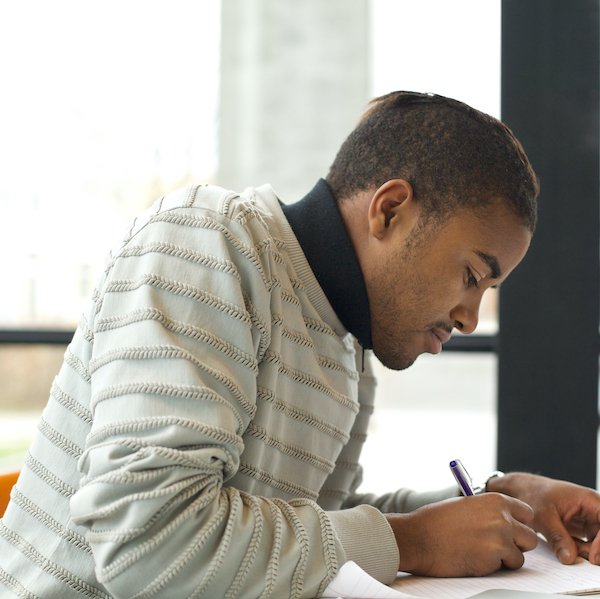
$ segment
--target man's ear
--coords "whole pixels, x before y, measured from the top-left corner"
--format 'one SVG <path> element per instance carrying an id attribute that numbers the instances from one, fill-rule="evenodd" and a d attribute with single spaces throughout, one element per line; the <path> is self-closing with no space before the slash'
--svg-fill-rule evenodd
<path id="1" fill-rule="evenodd" d="M 402 179 L 394 179 L 386 182 L 376 191 L 371 200 L 368 211 L 369 231 L 372 236 L 380 240 L 393 231 L 406 234 L 411 232 L 419 217 L 419 208 L 413 196 L 413 189 L 410 183 Z"/>

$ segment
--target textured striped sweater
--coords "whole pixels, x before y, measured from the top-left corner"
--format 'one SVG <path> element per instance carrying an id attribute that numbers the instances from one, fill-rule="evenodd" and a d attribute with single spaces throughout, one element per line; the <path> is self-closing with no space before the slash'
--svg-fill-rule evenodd
<path id="1" fill-rule="evenodd" d="M 91 301 L 66 354 L 5 517 L 0 522 L 0 595 L 34 598 L 312 597 L 319 596 L 345 560 L 352 559 L 380 580 L 389 581 L 398 569 L 398 554 L 393 535 L 381 512 L 410 510 L 427 500 L 402 490 L 383 498 L 353 494 L 360 480 L 359 456 L 373 404 L 374 381 L 368 366 L 359 376 L 353 339 L 343 328 L 314 277 L 271 189 L 267 186 L 237 194 L 216 187 L 191 186 L 164 197 L 133 223 L 122 244 L 111 253 Z"/>

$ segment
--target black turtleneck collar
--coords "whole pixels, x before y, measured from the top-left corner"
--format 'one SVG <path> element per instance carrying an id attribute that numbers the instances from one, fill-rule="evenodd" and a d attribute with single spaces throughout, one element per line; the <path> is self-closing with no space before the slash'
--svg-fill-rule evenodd
<path id="1" fill-rule="evenodd" d="M 301 200 L 293 204 L 282 206 L 283 212 L 300 244 L 310 266 L 332 307 L 344 327 L 355 336 L 364 349 L 372 349 L 370 313 L 368 298 L 363 276 L 355 253 L 341 216 L 337 203 L 325 179 L 320 179 L 314 188 Z"/>

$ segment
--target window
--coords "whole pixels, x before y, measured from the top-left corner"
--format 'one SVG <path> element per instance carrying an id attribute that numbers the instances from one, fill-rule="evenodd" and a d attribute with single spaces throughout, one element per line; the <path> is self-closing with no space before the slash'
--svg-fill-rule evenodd
<path id="1" fill-rule="evenodd" d="M 129 221 L 167 191 L 192 182 L 213 180 L 216 167 L 216 110 L 218 83 L 220 17 L 218 1 L 175 1 L 168 5 L 111 1 L 96 5 L 69 0 L 47 3 L 7 3 L 0 10 L 3 29 L 0 44 L 3 60 L 3 96 L 1 157 L 4 172 L 0 184 L 0 247 L 3 255 L 12 257 L 5 264 L 5 281 L 10 281 L 10 289 L 0 306 L 0 328 L 74 328 L 110 247 L 119 240 Z"/>
<path id="2" fill-rule="evenodd" d="M 0 329 L 43 328 L 73 330 L 110 247 L 120 239 L 127 222 L 163 194 L 191 182 L 214 181 L 217 168 L 216 117 L 219 80 L 220 3 L 213 0 L 175 1 L 166 6 L 112 0 L 96 6 L 70 0 L 58 0 L 52 3 L 8 4 L 0 10 L 4 30 L 0 40 L 2 55 L 12 57 L 3 67 L 3 86 L 12 92 L 3 98 L 1 157 L 4 175 L 0 181 L 0 247 L 6 260 L 4 277 L 11 284 L 0 305 Z M 495 461 L 495 357 L 491 354 L 450 354 L 434 358 L 425 355 L 405 374 L 378 369 L 380 405 L 373 422 L 374 435 L 365 450 L 367 482 L 378 487 L 377 463 L 382 448 L 404 454 L 412 447 L 427 445 L 432 451 L 397 481 L 418 487 L 449 484 L 446 460 L 459 457 L 474 471 L 491 469 Z M 414 2 L 406 0 L 372 0 L 372 96 L 399 89 L 435 92 L 455 97 L 497 116 L 499 112 L 500 2 L 475 0 Z M 0 380 L 11 382 L 0 389 L 1 422 L 17 436 L 0 435 L 0 468 L 19 462 L 47 398 L 52 378 L 60 366 L 64 346 L 0 345 Z M 475 425 L 486 440 L 472 455 L 461 445 L 449 445 L 456 440 L 455 428 Z M 481 333 L 494 333 L 497 328 L 495 297 L 488 291 L 488 303 L 482 307 Z M 438 450 L 446 445 L 450 456 Z"/>
<path id="3" fill-rule="evenodd" d="M 167 5 L 109 0 L 100 4 L 61 0 L 50 3 L 40 1 L 3 3 L 0 9 L 3 96 L 0 116 L 2 176 L 0 180 L 0 251 L 3 257 L 3 298 L 0 304 L 0 329 L 74 329 L 109 250 L 121 237 L 127 223 L 164 193 L 191 182 L 211 181 L 216 170 L 216 122 L 220 29 L 220 3 L 212 0 L 175 1 Z M 34 433 L 52 381 L 61 364 L 65 346 L 1 344 L 0 355 L 0 470 L 19 466 Z"/>

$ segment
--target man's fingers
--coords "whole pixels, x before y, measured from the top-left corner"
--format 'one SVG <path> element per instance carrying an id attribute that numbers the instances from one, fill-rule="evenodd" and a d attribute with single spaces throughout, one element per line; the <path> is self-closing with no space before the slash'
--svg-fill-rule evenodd
<path id="1" fill-rule="evenodd" d="M 554 534 L 548 540 L 555 554 L 561 563 L 566 564 L 573 564 L 578 555 L 578 551 L 574 540 L 569 536 Z"/>
<path id="2" fill-rule="evenodd" d="M 545 529 L 541 531 L 546 538 L 560 562 L 564 564 L 573 564 L 578 555 L 578 550 L 574 540 L 566 529 L 559 515 L 556 513 L 547 519 Z"/>
<path id="3" fill-rule="evenodd" d="M 575 538 L 574 540 L 577 548 L 578 557 L 579 556 L 585 559 L 589 559 L 590 550 L 592 543 Z"/>
<path id="4" fill-rule="evenodd" d="M 528 524 L 533 521 L 534 516 L 534 512 L 532 508 L 526 503 L 517 499 L 510 497 L 506 497 L 504 498 L 510 502 L 510 512 L 513 518 L 524 524 Z"/>
<path id="5" fill-rule="evenodd" d="M 596 535 L 590 545 L 589 552 L 589 561 L 596 565 L 600 565 L 600 535 Z"/>
<path id="6" fill-rule="evenodd" d="M 522 567 L 524 563 L 524 556 L 522 552 L 515 546 L 502 560 L 503 566 L 508 569 L 514 570 L 518 569 Z"/>
<path id="7" fill-rule="evenodd" d="M 521 552 L 525 552 L 533 550 L 537 546 L 539 539 L 534 530 L 527 526 L 522 524 L 517 524 L 515 527 L 514 542 Z"/>
<path id="8" fill-rule="evenodd" d="M 600 525 L 597 523 L 588 521 L 587 519 L 579 518 L 575 518 L 565 522 L 565 526 L 568 532 L 572 537 L 582 539 L 587 539 L 591 541 L 597 536 L 600 529 Z"/>

